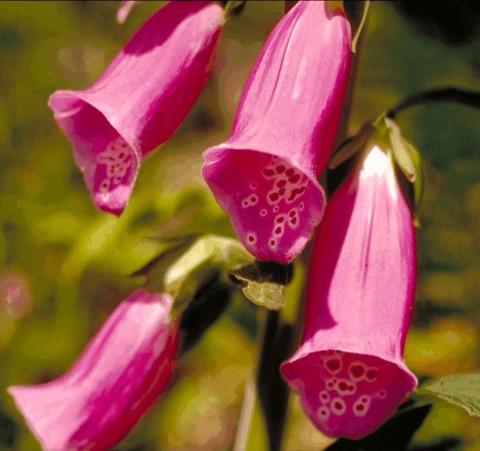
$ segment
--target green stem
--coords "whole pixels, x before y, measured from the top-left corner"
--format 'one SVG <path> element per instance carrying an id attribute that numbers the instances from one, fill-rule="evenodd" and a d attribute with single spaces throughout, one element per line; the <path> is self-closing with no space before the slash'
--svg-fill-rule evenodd
<path id="1" fill-rule="evenodd" d="M 268 311 L 264 309 L 259 309 L 259 322 L 261 330 L 258 336 L 260 349 L 255 374 L 248 379 L 245 386 L 244 396 L 233 449 L 235 451 L 247 451 L 253 442 L 258 444 L 258 439 L 252 439 L 252 434 L 259 431 L 257 421 L 264 421 L 261 429 L 265 435 L 261 442 L 268 441 L 268 451 L 280 451 L 286 417 L 289 391 L 279 372 L 279 365 L 291 350 L 292 329 L 290 325 L 283 324 L 277 311 Z"/>
<path id="2" fill-rule="evenodd" d="M 265 327 L 258 368 L 257 379 L 257 386 L 259 399 L 262 410 L 269 442 L 269 451 L 280 451 L 282 447 L 282 441 L 285 423 L 286 422 L 289 391 L 279 372 L 279 367 L 282 361 L 286 359 L 291 350 L 292 338 L 292 327 L 282 322 L 278 311 L 268 311 L 265 323 Z"/>
<path id="3" fill-rule="evenodd" d="M 368 13 L 370 5 L 370 2 L 371 1 L 367 0 L 363 2 L 363 9 L 361 19 L 356 31 L 352 39 L 352 52 L 355 53 L 357 52 L 357 45 L 364 27 L 366 23 Z"/>
<path id="4" fill-rule="evenodd" d="M 456 103 L 477 109 L 480 109 L 480 92 L 472 91 L 451 87 L 446 87 L 417 93 L 407 97 L 387 112 L 386 116 L 393 119 L 399 113 L 414 106 L 430 103 L 436 103 L 447 102 Z"/>

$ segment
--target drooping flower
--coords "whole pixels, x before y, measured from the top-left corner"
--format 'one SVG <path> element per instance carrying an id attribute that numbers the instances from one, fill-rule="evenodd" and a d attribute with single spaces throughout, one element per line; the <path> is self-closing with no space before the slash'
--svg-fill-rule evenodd
<path id="1" fill-rule="evenodd" d="M 411 212 L 397 181 L 391 155 L 374 145 L 346 181 L 333 196 L 328 206 L 315 243 L 309 274 L 304 334 L 301 345 L 293 357 L 282 365 L 281 371 L 292 389 L 299 393 L 303 408 L 317 427 L 327 435 L 357 439 L 370 433 L 388 418 L 416 386 L 416 378 L 403 363 L 403 350 L 413 308 L 416 273 L 415 238 Z"/>
<path id="2" fill-rule="evenodd" d="M 129 200 L 142 159 L 150 152 L 170 138 L 193 106 L 207 80 L 223 22 L 223 8 L 217 3 L 206 1 L 174 1 L 167 4 L 151 17 L 120 52 L 103 74 L 92 87 L 79 91 L 57 91 L 50 97 L 49 104 L 53 111 L 57 122 L 72 143 L 76 161 L 97 206 L 104 211 L 121 214 Z"/>
<path id="3" fill-rule="evenodd" d="M 290 261 L 301 252 L 316 225 L 321 221 L 326 197 L 316 177 L 324 170 L 331 153 L 346 88 L 351 56 L 351 35 L 350 24 L 340 9 L 332 11 L 324 1 L 299 1 L 279 22 L 269 37 L 245 86 L 235 119 L 232 134 L 228 141 L 207 150 L 203 170 L 204 177 L 220 205 L 228 212 L 237 235 L 250 252 L 262 260 L 273 260 L 283 263 Z"/>
<path id="4" fill-rule="evenodd" d="M 168 295 L 152 293 L 140 288 L 132 294 L 119 305 L 71 369 L 64 375 L 48 383 L 39 385 L 10 387 L 9 391 L 34 434 L 47 451 L 87 450 L 92 451 L 110 449 L 129 432 L 169 383 L 174 366 L 173 361 L 178 345 L 178 322 L 171 320 L 169 315 L 172 305 L 172 298 Z"/>

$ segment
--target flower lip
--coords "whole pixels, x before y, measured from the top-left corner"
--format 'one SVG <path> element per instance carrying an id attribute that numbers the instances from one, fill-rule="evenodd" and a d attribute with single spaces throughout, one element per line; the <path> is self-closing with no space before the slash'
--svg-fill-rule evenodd
<path id="1" fill-rule="evenodd" d="M 229 214 L 233 228 L 245 247 L 260 260 L 271 260 L 288 264 L 303 248 L 313 230 L 321 221 L 325 203 L 325 195 L 315 175 L 303 171 L 293 162 L 269 152 L 240 148 L 227 143 L 207 150 L 204 155 L 205 161 L 202 170 L 204 178 L 220 204 Z"/>
<path id="2" fill-rule="evenodd" d="M 395 178 L 395 169 L 389 152 L 374 146 L 369 148 L 351 174 L 335 192 L 330 200 L 313 249 L 308 279 L 305 321 L 302 343 L 296 354 L 282 366 L 282 373 L 292 388 L 300 393 L 303 407 L 317 427 L 328 435 L 337 437 L 360 438 L 371 433 L 390 416 L 416 385 L 416 379 L 403 362 L 403 352 L 406 335 L 410 324 L 415 291 L 416 271 L 415 238 L 411 212 Z M 336 400 L 323 405 L 322 398 Z M 337 358 L 331 359 L 328 353 L 334 351 Z"/>
<path id="3" fill-rule="evenodd" d="M 141 161 L 141 153 L 137 144 L 129 141 L 123 136 L 118 131 L 95 104 L 88 101 L 88 95 L 82 92 L 58 91 L 49 98 L 49 105 L 55 113 L 55 118 L 60 126 L 73 143 L 75 160 L 83 174 L 86 184 L 90 191 L 95 204 L 102 210 L 118 215 L 122 213 L 128 202 L 138 173 Z"/>
<path id="4" fill-rule="evenodd" d="M 359 439 L 369 434 L 379 427 L 389 416 L 393 415 L 400 403 L 413 391 L 417 384 L 417 379 L 401 361 L 394 361 L 371 355 L 328 349 L 294 357 L 281 366 L 281 371 L 291 388 L 300 395 L 302 405 L 314 424 L 326 434 L 333 437 L 343 437 L 351 439 Z"/>
<path id="5" fill-rule="evenodd" d="M 168 2 L 154 14 L 133 36 L 91 87 L 78 91 L 57 91 L 50 98 L 49 103 L 58 124 L 67 136 L 73 147 L 76 162 L 83 174 L 87 186 L 97 206 L 102 210 L 118 214 L 122 213 L 128 202 L 143 158 L 168 140 L 172 136 L 191 109 L 207 82 L 223 26 L 224 10 L 218 3 L 205 1 Z"/>

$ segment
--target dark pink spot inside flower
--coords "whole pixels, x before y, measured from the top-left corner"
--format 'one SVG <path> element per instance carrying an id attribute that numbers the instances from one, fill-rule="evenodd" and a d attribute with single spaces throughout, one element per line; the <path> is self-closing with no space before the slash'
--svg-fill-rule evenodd
<path id="1" fill-rule="evenodd" d="M 277 165 L 276 172 L 279 174 L 283 173 L 285 170 L 286 169 L 284 165 L 279 165 L 278 167 Z"/>
<path id="2" fill-rule="evenodd" d="M 339 369 L 340 367 L 340 361 L 337 359 L 330 359 L 332 360 L 328 360 L 326 363 L 327 368 L 331 370 L 331 371 L 335 371 Z"/>
<path id="3" fill-rule="evenodd" d="M 299 189 L 293 189 L 290 194 L 290 195 L 288 199 L 290 202 L 294 200 L 297 196 L 303 192 Z"/>
<path id="4" fill-rule="evenodd" d="M 304 357 L 283 364 L 281 370 L 286 381 L 302 379 L 304 390 L 300 393 L 302 404 L 312 421 L 326 434 L 333 437 L 344 437 L 358 439 L 370 433 L 391 416 L 412 389 L 414 382 L 411 375 L 404 370 L 402 366 L 373 356 L 353 353 L 332 354 L 325 350 L 308 354 Z M 319 418 L 319 413 L 327 400 L 325 394 L 330 394 L 332 415 Z M 376 379 L 372 381 L 361 379 L 372 369 L 376 371 Z M 353 382 L 351 378 L 358 378 L 359 382 Z M 331 371 L 335 371 L 335 377 L 331 377 Z M 318 365 L 319 360 L 323 361 L 324 365 Z"/>
<path id="5" fill-rule="evenodd" d="M 372 381 L 376 379 L 378 372 L 376 369 L 370 369 L 366 371 L 366 376 L 369 381 Z"/>
<path id="6" fill-rule="evenodd" d="M 294 169 L 290 168 L 285 172 L 285 173 L 287 177 L 291 177 L 294 173 L 295 172 Z"/>
<path id="7" fill-rule="evenodd" d="M 356 378 L 358 378 L 362 376 L 364 372 L 364 370 L 363 366 L 359 365 L 353 365 L 350 367 L 350 371 L 352 375 Z"/>
<path id="8" fill-rule="evenodd" d="M 255 151 L 220 148 L 213 148 L 204 155 L 206 160 L 203 170 L 204 177 L 221 206 L 228 212 L 233 226 L 237 234 L 249 251 L 261 260 L 272 260 L 283 263 L 288 262 L 301 251 L 321 217 L 324 196 L 319 185 L 289 165 L 286 161 L 261 152 Z M 278 224 L 283 224 L 289 218 L 288 213 L 293 208 L 299 208 L 296 204 L 297 198 L 292 201 L 287 198 L 292 194 L 283 174 L 290 169 L 300 175 L 302 183 L 306 183 L 307 189 L 298 201 L 304 205 L 301 218 L 296 212 L 294 225 L 289 221 L 290 227 L 285 227 L 281 234 L 275 235 L 275 229 Z M 255 194 L 258 196 L 253 204 L 245 205 L 243 201 L 251 198 L 252 182 L 256 183 Z M 249 242 L 248 233 L 253 233 L 257 236 L 255 242 Z M 283 172 L 277 175 L 277 169 L 283 167 Z M 276 221 L 280 214 L 284 219 Z"/>
<path id="9" fill-rule="evenodd" d="M 296 183 L 300 180 L 300 176 L 299 174 L 295 174 L 289 178 L 289 181 L 292 183 Z"/>

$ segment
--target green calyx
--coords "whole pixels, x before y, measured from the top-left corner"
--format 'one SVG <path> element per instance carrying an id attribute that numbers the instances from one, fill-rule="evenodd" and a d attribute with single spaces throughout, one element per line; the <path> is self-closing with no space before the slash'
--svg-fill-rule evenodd
<path id="1" fill-rule="evenodd" d="M 423 182 L 424 180 L 421 156 L 418 150 L 408 141 L 403 137 L 397 124 L 390 118 L 384 116 L 383 121 L 388 133 L 391 149 L 396 163 L 408 181 L 413 185 L 414 197 L 414 204 L 416 209 L 420 204 L 423 191 Z"/>
<path id="2" fill-rule="evenodd" d="M 348 139 L 338 147 L 329 164 L 329 169 L 335 169 L 358 154 L 362 154 L 369 151 L 375 145 L 382 149 L 391 153 L 394 161 L 404 175 L 406 179 L 413 187 L 413 198 L 415 209 L 420 205 L 423 188 L 423 173 L 421 157 L 419 151 L 409 142 L 403 137 L 397 124 L 390 118 L 383 114 L 372 123 L 365 123 L 356 135 Z"/>
<path id="3" fill-rule="evenodd" d="M 246 5 L 246 0 L 229 0 L 222 2 L 224 5 L 224 23 L 226 23 L 233 17 L 237 16 L 241 14 Z"/>
<path id="4" fill-rule="evenodd" d="M 189 238 L 167 249 L 154 260 L 141 270 L 133 275 L 143 275 L 146 279 L 145 286 L 149 289 L 169 293 L 175 300 L 173 315 L 178 315 L 182 313 L 202 286 L 216 275 L 227 282 L 230 271 L 243 266 L 253 263 L 254 259 L 245 249 L 240 242 L 234 239 L 212 235 Z"/>

